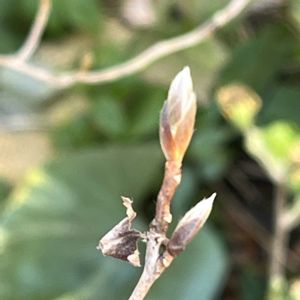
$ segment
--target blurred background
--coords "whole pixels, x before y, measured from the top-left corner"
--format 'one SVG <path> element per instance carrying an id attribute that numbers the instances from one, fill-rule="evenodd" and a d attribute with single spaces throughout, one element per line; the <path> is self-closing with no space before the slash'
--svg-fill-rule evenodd
<path id="1" fill-rule="evenodd" d="M 81 83 L 66 89 L 0 65 L 0 300 L 60 300 L 127 299 L 141 272 L 124 262 L 102 256 L 96 247 L 101 236 L 124 217 L 120 195 L 131 197 L 138 215 L 137 227 L 144 230 L 154 214 L 156 196 L 162 179 L 164 160 L 159 146 L 158 131 L 159 112 L 166 97 L 169 84 L 176 73 L 186 65 L 190 66 L 198 101 L 198 110 L 195 134 L 183 164 L 183 180 L 173 200 L 174 225 L 193 204 L 214 192 L 218 194 L 211 217 L 196 239 L 156 283 L 147 299 L 204 300 L 300 299 L 300 130 L 300 0 L 261 0 L 251 2 L 243 13 L 196 46 L 160 59 L 140 72 L 112 82 L 92 85 Z M 29 63 L 50 71 L 97 70 L 121 63 L 133 57 L 158 41 L 185 33 L 207 20 L 231 1 L 224 0 L 53 0 L 51 13 L 41 43 Z M 25 40 L 38 9 L 38 0 L 0 0 L 0 54 L 7 55 L 15 53 Z"/>

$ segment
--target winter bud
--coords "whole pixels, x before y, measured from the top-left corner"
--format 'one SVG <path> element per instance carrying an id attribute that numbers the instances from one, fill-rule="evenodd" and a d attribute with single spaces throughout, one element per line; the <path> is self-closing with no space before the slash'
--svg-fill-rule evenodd
<path id="1" fill-rule="evenodd" d="M 174 256 L 178 255 L 182 252 L 195 236 L 203 226 L 209 216 L 212 209 L 213 202 L 215 198 L 216 192 L 207 199 L 201 201 L 187 212 L 179 222 L 173 233 L 173 234 L 167 246 L 168 252 Z"/>
<path id="2" fill-rule="evenodd" d="M 172 82 L 168 93 L 168 97 L 164 104 L 160 118 L 160 143 L 165 156 L 168 161 L 174 161 L 181 162 L 189 144 L 194 130 L 195 117 L 196 113 L 196 97 L 193 89 L 193 85 L 189 67 L 185 67 L 182 71 L 178 73 Z"/>

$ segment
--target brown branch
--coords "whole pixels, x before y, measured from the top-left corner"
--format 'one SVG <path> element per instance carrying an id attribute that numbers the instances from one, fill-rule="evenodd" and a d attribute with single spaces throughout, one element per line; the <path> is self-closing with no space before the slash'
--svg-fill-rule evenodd
<path id="1" fill-rule="evenodd" d="M 171 201 L 178 185 L 180 184 L 181 178 L 181 164 L 176 161 L 167 161 L 165 165 L 165 173 L 163 181 L 162 186 L 158 195 L 156 207 L 156 214 L 154 224 L 157 228 L 157 231 L 166 233 L 168 228 L 168 224 L 172 222 L 172 216 L 170 210 Z"/>
<path id="2" fill-rule="evenodd" d="M 146 295 L 153 284 L 171 263 L 175 257 L 185 250 L 186 247 L 203 226 L 207 219 L 211 211 L 215 193 L 209 198 L 201 201 L 189 210 L 178 223 L 170 239 L 168 239 L 166 235 L 168 227 L 172 220 L 172 216 L 170 210 L 171 202 L 177 187 L 181 179 L 181 166 L 183 158 L 191 139 L 194 129 L 196 110 L 196 98 L 193 88 L 192 80 L 189 68 L 185 67 L 181 72 L 179 72 L 172 82 L 160 116 L 160 143 L 166 159 L 164 179 L 157 198 L 156 213 L 154 218 L 149 227 L 149 230 L 144 234 L 131 229 L 131 222 L 136 215 L 131 206 L 132 201 L 123 197 L 123 202 L 127 209 L 127 217 L 110 230 L 100 241 L 98 247 L 104 255 L 108 255 L 135 263 L 135 265 L 139 265 L 139 253 L 136 242 L 140 238 L 145 239 L 147 243 L 144 270 L 129 300 L 142 300 Z"/>
<path id="3" fill-rule="evenodd" d="M 34 53 L 38 47 L 39 46 L 42 35 L 47 24 L 51 9 L 51 4 L 52 4 L 51 0 L 40 0 L 39 8 L 32 26 L 30 32 L 23 45 L 17 53 L 15 59 L 19 60 L 24 62 L 25 61 L 29 59 Z"/>
<path id="4" fill-rule="evenodd" d="M 169 55 L 194 46 L 200 43 L 206 38 L 238 16 L 241 12 L 252 0 L 232 0 L 226 7 L 216 13 L 207 21 L 193 30 L 185 34 L 166 40 L 160 41 L 133 58 L 121 64 L 101 70 L 86 72 L 75 71 L 58 73 L 52 72 L 19 59 L 18 56 L 10 55 L 0 55 L 0 66 L 8 68 L 24 74 L 38 80 L 46 82 L 58 88 L 67 88 L 79 83 L 92 84 L 97 84 L 106 82 L 110 82 L 141 71 L 156 61 Z M 36 40 L 39 40 L 39 35 L 34 35 Z"/>
<path id="5" fill-rule="evenodd" d="M 187 212 L 179 222 L 172 235 L 171 240 L 167 239 L 165 233 L 157 231 L 161 228 L 156 226 L 156 220 L 153 221 L 150 227 L 147 238 L 147 245 L 145 262 L 145 266 L 142 275 L 129 300 L 139 300 L 144 299 L 153 284 L 170 265 L 176 256 L 177 256 L 184 251 L 186 247 L 200 230 L 206 221 L 211 211 L 214 198 L 215 198 L 216 194 L 214 194 L 209 198 L 201 201 Z"/>
<path id="6" fill-rule="evenodd" d="M 181 165 L 183 157 L 190 142 L 193 132 L 195 120 L 196 106 L 196 98 L 193 90 L 192 81 L 189 68 L 184 68 L 175 78 L 171 84 L 169 91 L 168 96 L 161 113 L 160 124 L 160 142 L 166 159 L 164 179 L 157 198 L 156 213 L 154 218 L 147 233 L 147 245 L 144 269 L 139 281 L 132 294 L 129 300 L 142 300 L 146 295 L 153 284 L 172 262 L 174 258 L 182 252 L 201 228 L 207 219 L 210 213 L 215 195 L 208 199 L 200 202 L 185 214 L 176 227 L 170 240 L 166 236 L 168 227 L 172 220 L 170 209 L 171 202 L 177 187 L 181 180 Z"/>
<path id="7" fill-rule="evenodd" d="M 144 299 L 147 294 L 154 283 L 161 275 L 165 270 L 172 262 L 175 257 L 171 255 L 168 251 L 165 251 L 163 255 L 160 255 L 160 249 L 164 241 L 164 237 L 153 229 L 148 232 L 147 242 L 147 246 L 145 260 L 145 266 L 142 274 L 138 282 L 129 299 L 130 300 L 140 300 Z"/>

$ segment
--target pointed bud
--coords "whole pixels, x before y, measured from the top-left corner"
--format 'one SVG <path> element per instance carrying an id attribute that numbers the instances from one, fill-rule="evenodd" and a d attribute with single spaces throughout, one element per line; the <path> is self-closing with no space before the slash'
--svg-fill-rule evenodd
<path id="1" fill-rule="evenodd" d="M 182 252 L 195 236 L 203 226 L 209 216 L 212 209 L 213 202 L 217 193 L 215 193 L 207 199 L 202 200 L 196 205 L 189 210 L 179 222 L 173 233 L 173 234 L 167 246 L 168 252 L 174 256 L 178 255 Z"/>
<path id="2" fill-rule="evenodd" d="M 160 141 L 162 149 L 167 160 L 181 162 L 191 139 L 193 133 L 196 113 L 196 97 L 193 89 L 193 85 L 189 67 L 185 67 L 182 71 L 178 73 L 172 82 L 168 93 L 168 97 L 164 104 L 160 118 Z"/>

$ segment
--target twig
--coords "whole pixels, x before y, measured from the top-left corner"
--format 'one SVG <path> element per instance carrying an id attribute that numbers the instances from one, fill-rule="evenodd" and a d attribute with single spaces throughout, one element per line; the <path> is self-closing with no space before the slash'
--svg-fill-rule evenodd
<path id="1" fill-rule="evenodd" d="M 165 165 L 165 173 L 163 181 L 162 186 L 158 195 L 156 207 L 156 211 L 155 222 L 156 226 L 160 226 L 162 228 L 158 228 L 157 227 L 158 231 L 166 233 L 167 229 L 169 223 L 171 223 L 172 217 L 170 211 L 170 204 L 177 187 L 180 183 L 181 179 L 181 163 L 174 161 L 167 161 Z"/>
<path id="2" fill-rule="evenodd" d="M 166 159 L 164 179 L 157 200 L 156 211 L 155 216 L 149 227 L 147 233 L 143 234 L 131 229 L 131 222 L 136 215 L 131 206 L 132 200 L 123 197 L 123 203 L 127 209 L 127 218 L 124 219 L 111 230 L 100 240 L 98 249 L 100 249 L 104 255 L 108 255 L 126 260 L 136 266 L 140 265 L 139 254 L 136 243 L 139 233 L 141 238 L 146 239 L 147 244 L 144 269 L 140 278 L 129 300 L 142 300 L 147 294 L 153 284 L 172 262 L 174 258 L 180 254 L 204 225 L 211 211 L 215 193 L 210 198 L 205 199 L 189 210 L 179 222 L 169 240 L 166 235 L 168 227 L 172 220 L 170 209 L 171 202 L 176 189 L 181 179 L 181 166 L 183 158 L 191 139 L 194 129 L 196 109 L 196 100 L 189 68 L 185 67 L 175 78 L 172 82 L 169 90 L 168 97 L 164 104 L 161 114 L 160 121 L 160 143 Z"/>
<path id="3" fill-rule="evenodd" d="M 284 271 L 282 262 L 283 264 L 286 258 L 285 251 L 287 240 L 287 233 L 282 223 L 282 218 L 285 208 L 287 194 L 286 196 L 285 186 L 279 184 L 275 187 L 274 208 L 274 216 L 273 214 L 274 222 L 274 229 L 272 247 L 272 251 L 270 261 L 270 278 L 278 277 L 282 277 L 283 271 Z"/>
<path id="4" fill-rule="evenodd" d="M 287 200 L 286 189 L 284 184 L 277 183 L 275 187 L 274 204 L 274 212 L 273 216 L 274 220 L 274 230 L 272 238 L 272 245 L 270 258 L 269 273 L 269 288 L 268 295 L 269 299 L 273 299 L 276 295 L 282 293 L 282 287 L 284 276 L 284 267 L 286 259 L 287 246 L 289 235 L 289 229 L 284 226 L 283 222 L 283 218 L 286 204 Z"/>
<path id="5" fill-rule="evenodd" d="M 172 262 L 175 257 L 167 251 L 164 252 L 162 256 L 160 253 L 160 250 L 165 240 L 164 236 L 157 233 L 155 229 L 151 229 L 148 233 L 147 240 L 147 246 L 145 260 L 145 266 L 142 274 L 136 286 L 129 299 L 130 300 L 140 300 L 144 299 L 147 294 L 154 283 L 161 275 L 165 270 Z"/>
<path id="6" fill-rule="evenodd" d="M 28 35 L 23 45 L 17 53 L 16 55 L 16 59 L 21 61 L 25 61 L 29 59 L 34 53 L 38 47 L 39 46 L 42 35 L 47 24 L 51 9 L 51 4 L 52 4 L 51 0 L 40 0 L 38 12 L 37 13 L 34 22 Z"/>
<path id="7" fill-rule="evenodd" d="M 221 203 L 234 222 L 243 230 L 249 234 L 257 243 L 261 247 L 269 254 L 272 250 L 271 243 L 271 233 L 267 230 L 256 220 L 254 216 L 249 213 L 246 208 L 241 205 L 238 200 L 228 189 L 225 185 L 221 185 L 219 189 L 219 193 L 226 198 L 226 201 Z M 296 263 L 299 261 L 299 257 L 294 251 L 287 249 L 289 261 L 281 261 L 279 257 L 276 259 L 283 265 L 285 264 L 289 271 L 294 272 Z"/>
<path id="8" fill-rule="evenodd" d="M 145 260 L 145 266 L 142 274 L 129 300 L 137 300 L 144 299 L 149 290 L 156 280 L 171 263 L 175 257 L 166 250 L 161 258 L 160 252 L 161 246 L 166 243 L 167 239 L 165 235 L 167 231 L 169 223 L 171 223 L 172 217 L 170 213 L 170 207 L 173 196 L 177 187 L 180 183 L 181 177 L 181 164 L 175 161 L 167 161 L 165 165 L 165 173 L 162 185 L 157 199 L 156 212 L 155 218 L 152 222 L 150 230 L 147 237 L 147 246 Z"/>
<path id="9" fill-rule="evenodd" d="M 0 66 L 8 68 L 27 75 L 35 79 L 46 82 L 58 88 L 65 88 L 70 87 L 78 83 L 92 84 L 96 84 L 113 81 L 140 71 L 144 69 L 154 62 L 169 55 L 196 45 L 215 32 L 217 29 L 222 27 L 238 16 L 241 12 L 252 0 L 232 0 L 226 7 L 216 13 L 207 21 L 193 30 L 185 34 L 166 40 L 160 41 L 133 58 L 121 64 L 101 70 L 87 72 L 83 73 L 76 70 L 76 71 L 58 73 L 52 72 L 19 59 L 18 56 L 0 55 Z M 33 40 L 39 40 L 36 36 Z M 37 34 L 32 34 L 34 37 Z"/>
<path id="10" fill-rule="evenodd" d="M 147 234 L 147 244 L 144 270 L 137 285 L 134 290 L 129 300 L 142 300 L 146 295 L 153 284 L 173 261 L 175 257 L 181 253 L 201 228 L 207 219 L 210 213 L 215 195 L 207 199 L 200 202 L 185 214 L 178 224 L 174 231 L 170 240 L 166 236 L 169 224 L 172 222 L 172 216 L 170 212 L 170 206 L 175 191 L 181 180 L 181 166 L 183 158 L 191 139 L 194 127 L 196 110 L 196 98 L 193 90 L 192 81 L 189 68 L 184 68 L 175 78 L 171 84 L 169 91 L 167 100 L 164 105 L 161 113 L 160 124 L 160 141 L 162 149 L 166 158 L 165 170 L 165 174 L 161 188 L 157 198 L 156 213 L 149 230 Z"/>

